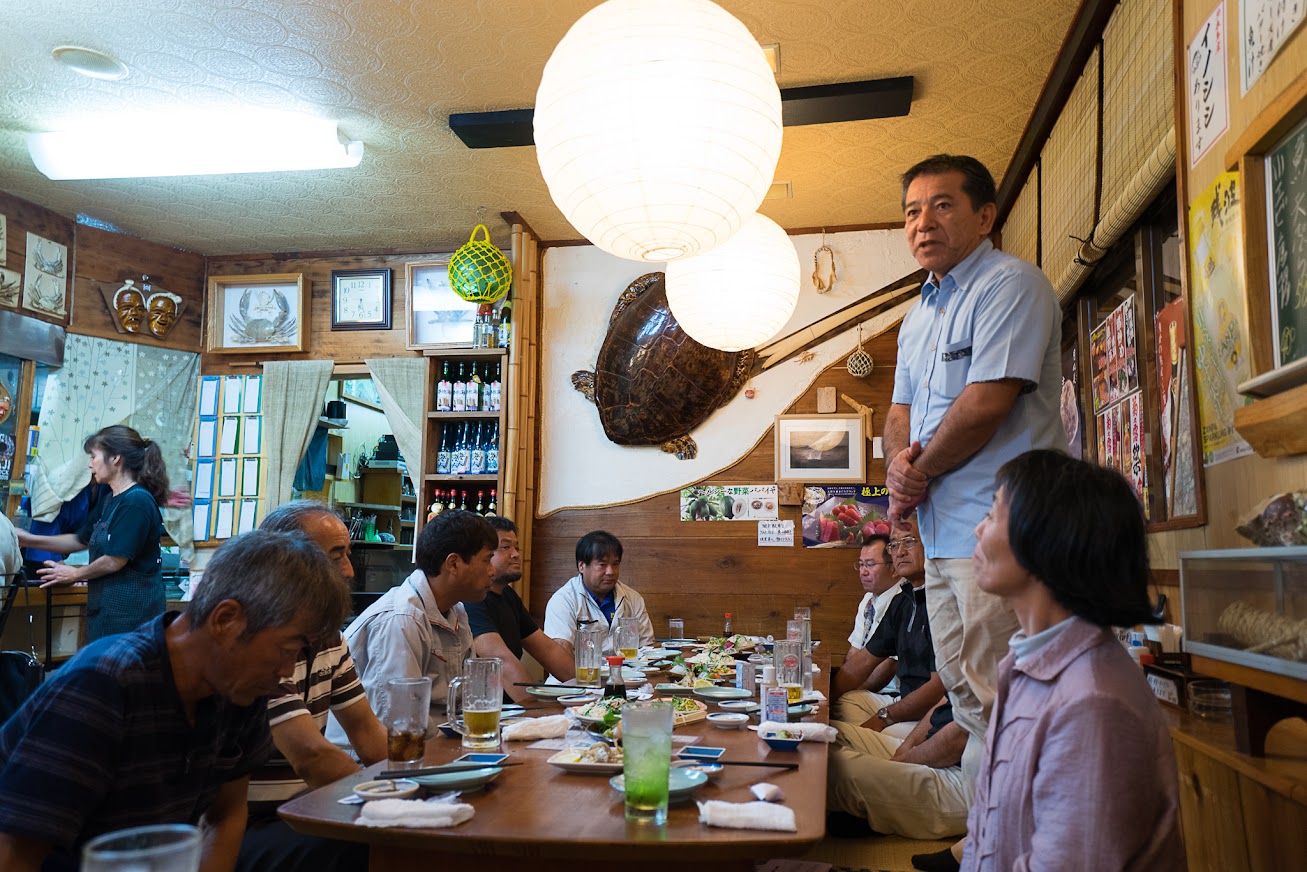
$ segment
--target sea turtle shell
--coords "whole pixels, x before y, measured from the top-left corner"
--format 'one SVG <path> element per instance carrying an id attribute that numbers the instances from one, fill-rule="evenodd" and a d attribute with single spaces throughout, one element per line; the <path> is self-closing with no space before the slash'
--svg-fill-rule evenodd
<path id="1" fill-rule="evenodd" d="M 614 444 L 638 446 L 656 445 L 687 460 L 698 452 L 688 434 L 737 393 L 747 379 L 754 360 L 754 351 L 727 352 L 709 348 L 693 340 L 680 326 L 668 305 L 663 273 L 650 273 L 635 279 L 622 294 L 611 315 L 609 331 L 599 351 L 595 373 L 582 371 L 573 375 L 573 384 L 595 401 L 605 433 Z"/>

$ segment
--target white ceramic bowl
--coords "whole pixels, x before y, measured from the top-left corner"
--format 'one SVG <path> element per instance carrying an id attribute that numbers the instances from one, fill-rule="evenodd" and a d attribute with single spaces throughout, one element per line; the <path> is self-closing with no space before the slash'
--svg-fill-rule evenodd
<path id="1" fill-rule="evenodd" d="M 748 715 L 743 713 L 729 712 L 716 712 L 708 715 L 707 718 L 711 725 L 720 729 L 738 729 L 744 726 L 748 723 L 749 719 Z"/>
<path id="2" fill-rule="evenodd" d="M 421 787 L 417 782 L 407 779 L 382 779 L 363 782 L 354 787 L 354 794 L 365 801 L 377 799 L 403 799 L 413 797 Z"/>

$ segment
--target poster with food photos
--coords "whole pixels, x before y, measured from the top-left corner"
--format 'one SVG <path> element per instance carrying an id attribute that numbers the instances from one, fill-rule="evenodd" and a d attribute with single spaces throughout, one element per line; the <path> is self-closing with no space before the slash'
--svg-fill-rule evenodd
<path id="1" fill-rule="evenodd" d="M 802 508 L 802 534 L 804 547 L 821 548 L 861 548 L 867 538 L 875 534 L 890 535 L 888 490 L 885 486 L 869 485 L 843 485 L 839 486 L 806 486 Z"/>
<path id="2" fill-rule="evenodd" d="M 27 236 L 27 255 L 24 275 L 23 308 L 49 316 L 62 318 L 66 315 L 67 265 L 67 248 L 61 244 L 29 232 Z"/>
<path id="3" fill-rule="evenodd" d="M 683 521 L 752 521 L 777 519 L 778 491 L 777 485 L 696 485 L 682 489 L 680 496 L 680 514 Z"/>

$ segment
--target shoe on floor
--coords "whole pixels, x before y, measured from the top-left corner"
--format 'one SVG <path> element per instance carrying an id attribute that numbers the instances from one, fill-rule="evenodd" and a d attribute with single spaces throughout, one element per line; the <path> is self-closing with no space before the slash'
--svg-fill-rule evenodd
<path id="1" fill-rule="evenodd" d="M 959 872 L 960 864 L 953 856 L 951 848 L 946 848 L 938 852 L 912 855 L 911 861 L 914 868 L 923 872 Z"/>
<path id="2" fill-rule="evenodd" d="M 837 838 L 865 838 L 876 834 L 864 818 L 838 811 L 833 811 L 827 813 L 826 822 L 826 831 L 829 836 Z"/>

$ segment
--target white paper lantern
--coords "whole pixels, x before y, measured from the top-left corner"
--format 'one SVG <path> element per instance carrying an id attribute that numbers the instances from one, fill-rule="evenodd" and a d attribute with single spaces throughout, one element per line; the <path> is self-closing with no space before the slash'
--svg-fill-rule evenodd
<path id="1" fill-rule="evenodd" d="M 543 72 L 533 117 L 538 161 L 553 200 L 575 228 L 598 247 L 623 258 L 659 262 L 702 253 L 727 240 L 758 207 L 772 181 L 781 147 L 782 125 L 779 90 L 759 44 L 740 21 L 709 0 L 608 0 L 579 19 L 556 47 Z"/>
<path id="2" fill-rule="evenodd" d="M 666 266 L 666 287 L 669 306 L 683 329 L 696 341 L 711 348 L 732 351 L 755 347 L 772 338 L 789 320 L 798 302 L 800 268 L 797 253 L 787 233 L 771 220 L 755 212 L 729 241 L 705 254 L 675 261 Z"/>

